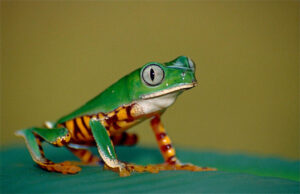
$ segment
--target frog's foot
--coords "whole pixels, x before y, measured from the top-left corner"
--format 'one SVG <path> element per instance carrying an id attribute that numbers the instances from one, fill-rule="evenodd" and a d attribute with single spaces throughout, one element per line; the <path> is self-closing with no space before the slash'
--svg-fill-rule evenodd
<path id="1" fill-rule="evenodd" d="M 160 172 L 154 169 L 151 172 L 150 169 L 146 166 L 139 165 L 133 164 L 131 164 L 120 162 L 120 166 L 118 167 L 113 168 L 108 166 L 107 164 L 104 164 L 104 169 L 106 170 L 110 170 L 119 173 L 120 176 L 123 177 L 130 176 L 132 172 L 149 172 L 156 173 Z"/>
<path id="2" fill-rule="evenodd" d="M 52 161 L 49 161 L 41 163 L 39 162 L 38 164 L 40 167 L 48 171 L 52 172 L 56 172 L 64 174 L 75 174 L 82 170 L 81 169 L 81 168 L 73 164 L 75 163 L 68 161 L 67 161 L 59 163 L 53 163 Z"/>
<path id="3" fill-rule="evenodd" d="M 131 169 L 127 168 L 125 164 L 124 163 L 120 163 L 120 166 L 118 167 L 113 168 L 109 166 L 106 164 L 104 164 L 104 168 L 105 170 L 109 170 L 119 173 L 120 176 L 123 177 L 130 176 L 132 171 Z"/>
<path id="4" fill-rule="evenodd" d="M 150 169 L 154 169 L 159 171 L 174 170 L 179 170 L 196 171 L 215 171 L 218 169 L 207 167 L 201 167 L 191 164 L 174 163 L 174 164 L 167 163 L 163 163 L 163 164 L 150 165 L 146 166 Z"/>
<path id="5" fill-rule="evenodd" d="M 153 173 L 157 173 L 161 170 L 155 165 L 149 165 L 145 166 L 133 164 L 127 164 L 127 168 L 131 169 L 131 171 L 136 172 L 146 172 Z"/>
<path id="6" fill-rule="evenodd" d="M 152 164 L 145 166 L 138 165 L 134 164 L 127 164 L 126 167 L 131 170 L 129 171 L 138 172 L 142 172 L 157 173 L 160 171 L 174 170 L 178 170 L 197 171 L 215 171 L 218 169 L 207 167 L 201 167 L 191 164 L 186 164 L 176 163 L 172 164 L 168 163 L 164 163 L 162 164 Z"/>
<path id="7" fill-rule="evenodd" d="M 118 173 L 121 177 L 128 176 L 133 172 L 137 172 L 139 173 L 146 172 L 153 173 L 157 173 L 159 172 L 159 168 L 155 167 L 157 166 L 151 165 L 146 166 L 140 165 L 129 163 L 122 163 L 122 166 L 117 168 L 112 168 L 105 164 L 104 165 L 104 169 L 107 170 L 111 170 Z"/>
<path id="8" fill-rule="evenodd" d="M 104 169 L 109 170 L 111 170 L 115 172 L 118 172 L 121 177 L 128 176 L 133 172 L 136 172 L 143 173 L 141 172 L 157 173 L 160 171 L 182 170 L 191 171 L 216 171 L 216 169 L 215 168 L 205 167 L 201 167 L 191 164 L 186 164 L 176 163 L 172 164 L 168 163 L 158 164 L 153 164 L 144 166 L 142 165 L 130 164 L 132 163 L 126 164 L 124 162 L 122 167 L 114 168 L 112 168 L 106 165 L 105 163 L 104 168 Z"/>

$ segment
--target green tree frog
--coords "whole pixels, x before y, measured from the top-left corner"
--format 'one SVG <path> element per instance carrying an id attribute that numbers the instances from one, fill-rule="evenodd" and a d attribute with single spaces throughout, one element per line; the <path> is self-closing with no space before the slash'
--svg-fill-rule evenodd
<path id="1" fill-rule="evenodd" d="M 195 70 L 195 66 L 191 59 L 185 56 L 181 56 L 171 61 L 165 63 L 151 62 L 125 76 L 113 84 L 97 96 L 76 110 L 54 122 L 45 122 L 44 128 L 34 127 L 17 131 L 16 135 L 23 137 L 32 158 L 40 167 L 46 170 L 66 174 L 71 174 L 79 172 L 82 169 L 74 162 L 67 161 L 59 163 L 55 163 L 45 157 L 41 143 L 44 141 L 55 146 L 65 146 L 85 164 L 98 164 L 102 162 L 104 164 L 104 168 L 118 172 L 120 176 L 127 176 L 134 172 L 150 172 L 155 173 L 161 170 L 179 170 L 202 171 L 215 170 L 212 168 L 204 167 L 200 167 L 190 164 L 182 164 L 176 156 L 175 151 L 170 139 L 167 135 L 160 118 L 167 108 L 173 104 L 178 96 L 184 91 L 192 88 L 196 85 Z M 119 160 L 118 159 L 113 145 L 135 145 L 139 139 L 136 134 L 127 133 L 126 130 L 147 119 L 151 119 L 150 123 L 156 138 L 160 150 L 165 162 L 161 164 L 143 166 L 134 164 L 126 163 Z M 90 146 L 96 146 L 99 153 L 100 157 L 95 156 L 88 148 Z"/>

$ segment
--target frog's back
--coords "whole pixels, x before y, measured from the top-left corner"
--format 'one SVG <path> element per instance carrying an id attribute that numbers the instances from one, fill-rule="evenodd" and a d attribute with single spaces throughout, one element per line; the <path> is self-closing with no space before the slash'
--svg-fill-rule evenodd
<path id="1" fill-rule="evenodd" d="M 102 92 L 97 96 L 79 108 L 67 115 L 59 119 L 56 123 L 57 124 L 63 123 L 69 120 L 86 115 L 91 115 L 96 114 L 102 112 L 102 113 L 106 113 L 112 111 L 117 108 L 125 104 L 129 104 L 131 100 L 130 95 L 127 88 L 123 86 L 127 86 L 128 76 L 126 76 L 121 79 Z"/>

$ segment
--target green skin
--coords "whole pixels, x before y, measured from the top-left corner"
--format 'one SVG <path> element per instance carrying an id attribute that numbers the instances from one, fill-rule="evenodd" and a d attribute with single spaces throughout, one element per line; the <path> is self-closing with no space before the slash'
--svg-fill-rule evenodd
<path id="1" fill-rule="evenodd" d="M 105 113 L 110 112 L 123 105 L 127 105 L 139 100 L 143 100 L 148 95 L 154 95 L 159 93 L 165 95 L 175 90 L 180 93 L 184 90 L 177 90 L 175 89 L 181 86 L 196 83 L 194 66 L 190 59 L 184 56 L 180 56 L 172 61 L 165 63 L 151 62 L 125 76 L 109 87 L 87 103 L 71 113 L 61 118 L 55 123 L 53 123 L 53 129 L 37 128 L 35 127 L 21 130 L 16 132 L 16 134 L 25 138 L 29 150 L 33 159 L 38 163 L 44 160 L 39 152 L 37 144 L 33 134 L 37 135 L 49 143 L 53 143 L 55 139 L 64 137 L 69 131 L 65 128 L 57 128 L 57 125 L 64 122 L 80 116 L 89 115 L 101 112 Z M 90 124 L 93 135 L 96 142 L 99 153 L 106 164 L 113 168 L 118 167 L 121 171 L 124 166 L 124 164 L 118 161 L 112 144 L 109 136 L 104 126 L 96 119 L 91 119 Z M 164 78 L 157 86 L 151 86 L 145 83 L 141 74 L 144 68 L 152 64 L 155 64 L 162 68 L 164 72 Z M 152 96 L 151 98 L 156 98 Z"/>
<path id="2" fill-rule="evenodd" d="M 79 116 L 88 115 L 100 112 L 109 112 L 125 104 L 130 104 L 130 103 L 141 99 L 144 94 L 150 94 L 167 89 L 176 87 L 184 84 L 188 84 L 196 82 L 194 71 L 189 68 L 189 62 L 187 57 L 181 56 L 170 62 L 162 64 L 155 62 L 151 62 L 125 76 L 112 85 L 97 96 L 93 99 L 88 102 L 84 105 L 70 114 L 63 117 L 57 121 L 58 124 L 74 118 Z M 150 64 L 156 64 L 160 65 L 163 69 L 165 73 L 165 78 L 162 83 L 157 86 L 152 87 L 145 84 L 142 80 L 140 74 L 141 70 Z M 182 73 L 185 73 L 184 81 L 182 78 Z"/>

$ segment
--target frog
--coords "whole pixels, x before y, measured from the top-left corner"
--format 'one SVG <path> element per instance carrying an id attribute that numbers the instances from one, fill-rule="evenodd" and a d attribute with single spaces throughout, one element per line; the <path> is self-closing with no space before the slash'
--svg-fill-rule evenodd
<path id="1" fill-rule="evenodd" d="M 173 60 L 165 63 L 155 62 L 150 62 L 133 71 L 117 81 L 95 97 L 77 109 L 53 122 L 46 121 L 43 127 L 32 127 L 16 131 L 15 135 L 19 136 L 24 138 L 28 150 L 33 160 L 38 166 L 47 171 L 65 174 L 75 174 L 82 170 L 80 164 L 93 165 L 98 165 L 102 164 L 104 169 L 116 172 L 122 177 L 128 176 L 135 172 L 142 172 L 157 173 L 164 170 L 210 171 L 217 170 L 213 168 L 197 166 L 189 163 L 182 163 L 178 158 L 175 150 L 161 120 L 162 114 L 176 101 L 177 97 L 185 91 L 195 87 L 198 84 L 195 76 L 195 64 L 189 57 L 183 56 L 179 56 Z M 115 146 L 132 146 L 137 144 L 138 140 L 137 134 L 127 132 L 128 129 L 146 120 L 150 120 L 150 125 L 154 133 L 159 148 L 164 161 L 162 164 L 149 164 L 145 166 L 122 161 L 119 160 L 116 153 Z M 73 161 L 67 161 L 56 163 L 46 158 L 44 152 L 42 144 L 44 142 L 57 147 L 65 147 L 79 158 L 80 162 Z M 98 152 L 96 156 L 91 150 L 92 147 L 96 147 Z"/>

